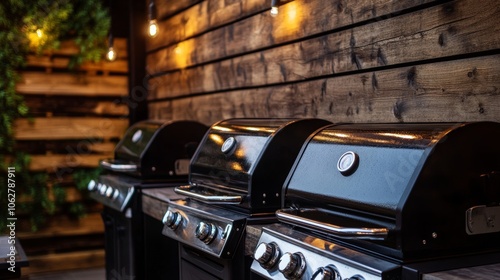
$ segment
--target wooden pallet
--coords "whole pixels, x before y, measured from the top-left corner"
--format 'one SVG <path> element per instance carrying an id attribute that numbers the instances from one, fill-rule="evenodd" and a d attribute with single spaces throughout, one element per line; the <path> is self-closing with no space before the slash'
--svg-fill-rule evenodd
<path id="1" fill-rule="evenodd" d="M 22 273 L 27 274 L 104 266 L 104 229 L 100 214 L 103 206 L 90 199 L 86 193 L 77 189 L 71 175 L 78 170 L 97 167 L 100 159 L 112 157 L 115 145 L 128 127 L 128 109 L 127 102 L 128 90 L 126 40 L 115 38 L 115 47 L 119 53 L 118 61 L 112 62 L 86 63 L 76 69 L 68 69 L 70 57 L 78 51 L 73 42 L 64 42 L 60 50 L 39 56 L 29 55 L 26 70 L 21 71 L 21 79 L 17 85 L 17 91 L 24 96 L 26 103 L 30 109 L 31 119 L 18 119 L 15 124 L 15 136 L 18 149 L 31 155 L 30 171 L 46 172 L 51 180 L 47 187 L 50 195 L 54 183 L 63 187 L 66 193 L 65 206 L 48 219 L 46 223 L 36 232 L 30 232 L 29 213 L 19 214 L 16 233 L 29 259 L 30 267 Z M 73 217 L 66 212 L 70 205 L 77 202 L 84 204 L 88 212 L 86 216 L 80 219 Z"/>

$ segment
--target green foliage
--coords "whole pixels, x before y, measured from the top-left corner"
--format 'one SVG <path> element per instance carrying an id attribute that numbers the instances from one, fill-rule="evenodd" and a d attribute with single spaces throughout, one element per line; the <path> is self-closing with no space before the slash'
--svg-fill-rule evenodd
<path id="1" fill-rule="evenodd" d="M 29 211 L 33 231 L 45 220 L 46 215 L 54 213 L 59 205 L 64 201 L 65 194 L 64 189 L 57 185 L 53 189 L 54 199 L 50 199 L 47 189 L 48 174 L 42 173 L 33 173 L 28 171 L 29 161 L 29 156 L 15 150 L 15 144 L 13 126 L 15 119 L 28 116 L 28 109 L 21 95 L 17 94 L 15 88 L 19 78 L 17 71 L 25 65 L 26 57 L 29 52 L 40 54 L 45 51 L 59 48 L 62 41 L 73 40 L 79 48 L 79 53 L 71 59 L 70 66 L 75 66 L 86 61 L 99 61 L 105 53 L 107 36 L 110 25 L 110 18 L 108 12 L 102 5 L 102 0 L 35 0 L 31 1 L 4 0 L 0 1 L 0 185 L 0 206 L 0 233 L 5 227 L 5 218 L 7 196 L 5 187 L 7 183 L 7 167 L 16 167 L 16 201 L 22 196 L 28 196 L 30 203 L 16 203 L 19 211 Z M 82 211 L 84 205 L 76 205 L 74 212 Z M 7 155 L 12 162 L 6 163 Z"/>

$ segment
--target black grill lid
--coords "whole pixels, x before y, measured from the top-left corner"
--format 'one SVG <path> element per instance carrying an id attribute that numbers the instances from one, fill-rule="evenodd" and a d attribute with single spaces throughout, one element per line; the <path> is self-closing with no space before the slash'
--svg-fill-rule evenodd
<path id="1" fill-rule="evenodd" d="M 229 119 L 214 124 L 207 133 L 192 159 L 190 167 L 190 185 L 176 190 L 205 202 L 239 204 L 244 208 L 261 209 L 277 209 L 280 204 L 280 196 L 284 181 L 303 143 L 314 131 L 332 123 L 327 121 L 318 119 Z"/>
<path id="2" fill-rule="evenodd" d="M 101 161 L 100 165 L 106 169 L 116 172 L 121 172 L 146 179 L 153 179 L 186 177 L 188 173 L 190 159 L 208 128 L 208 127 L 200 123 L 193 121 L 161 121 L 149 120 L 139 122 L 131 126 L 117 145 L 114 152 L 115 158 Z"/>
<path id="3" fill-rule="evenodd" d="M 459 251 L 496 249 L 500 248 L 498 241 L 493 245 L 485 240 L 500 239 L 500 227 L 491 225 L 500 220 L 494 217 L 500 210 L 500 124 L 491 122 L 459 124 L 350 124 L 329 126 L 316 133 L 303 148 L 286 182 L 284 210 L 278 212 L 278 217 L 285 222 L 316 229 L 336 238 L 357 240 L 380 240 L 367 243 L 360 241 L 361 246 L 371 247 L 375 244 L 387 249 L 387 253 L 397 257 L 423 254 L 430 251 L 434 253 L 453 250 Z M 334 225 L 333 230 L 327 227 L 320 229 L 324 225 Z"/>

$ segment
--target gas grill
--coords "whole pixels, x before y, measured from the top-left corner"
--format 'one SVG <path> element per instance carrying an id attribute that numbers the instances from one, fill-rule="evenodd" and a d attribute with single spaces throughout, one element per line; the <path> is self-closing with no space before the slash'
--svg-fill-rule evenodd
<path id="1" fill-rule="evenodd" d="M 163 220 L 164 224 L 163 234 L 181 243 L 180 250 L 180 279 L 244 279 L 249 277 L 251 258 L 244 255 L 244 241 L 245 225 L 255 223 L 268 223 L 275 220 L 274 212 L 281 206 L 281 188 L 292 165 L 304 142 L 311 133 L 332 123 L 323 120 L 315 119 L 231 119 L 215 123 L 206 134 L 191 161 L 189 178 L 190 184 L 174 188 L 176 192 L 188 198 L 170 202 Z"/>
<path id="2" fill-rule="evenodd" d="M 102 216 L 105 227 L 106 273 L 107 279 L 160 279 L 151 276 L 160 268 L 165 268 L 171 271 L 177 271 L 177 255 L 151 256 L 147 253 L 154 250 L 145 247 L 145 243 L 155 246 L 162 246 L 176 248 L 177 244 L 170 242 L 159 234 L 162 224 L 156 225 L 154 219 L 143 215 L 140 194 L 142 189 L 172 187 L 187 183 L 190 159 L 208 128 L 204 125 L 193 121 L 150 121 L 139 122 L 130 127 L 115 148 L 114 158 L 101 161 L 100 166 L 108 173 L 88 182 L 88 188 L 90 196 L 104 205 Z M 164 265 L 165 258 L 172 259 Z M 165 252 L 170 251 L 167 247 Z"/>
<path id="3" fill-rule="evenodd" d="M 331 125 L 316 132 L 304 145 L 286 181 L 283 191 L 282 209 L 275 212 L 280 223 L 265 227 L 255 250 L 252 271 L 268 279 L 419 279 L 425 273 L 461 267 L 493 263 L 500 261 L 500 124 L 491 122 L 474 123 L 406 124 L 353 124 Z"/>

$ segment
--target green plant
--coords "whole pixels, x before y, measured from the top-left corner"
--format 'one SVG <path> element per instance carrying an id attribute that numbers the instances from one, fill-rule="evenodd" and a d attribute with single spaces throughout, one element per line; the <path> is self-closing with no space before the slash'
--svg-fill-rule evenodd
<path id="1" fill-rule="evenodd" d="M 30 157 L 26 154 L 16 150 L 13 125 L 16 119 L 28 116 L 29 112 L 22 96 L 16 93 L 16 83 L 19 79 L 18 70 L 25 66 L 26 57 L 28 53 L 40 53 L 58 48 L 63 40 L 73 40 L 79 48 L 79 53 L 72 58 L 70 65 L 72 67 L 86 61 L 99 61 L 105 52 L 106 40 L 110 25 L 110 18 L 107 10 L 103 6 L 101 0 L 35 0 L 31 1 L 5 0 L 0 2 L 0 183 L 0 233 L 5 229 L 7 206 L 7 167 L 15 167 L 15 175 L 17 210 L 29 212 L 33 231 L 45 220 L 46 215 L 53 214 L 64 199 L 64 190 L 56 184 L 52 190 L 54 198 L 50 197 L 47 188 L 49 177 L 46 173 L 37 173 L 29 172 Z M 75 206 L 76 212 L 83 207 Z"/>

